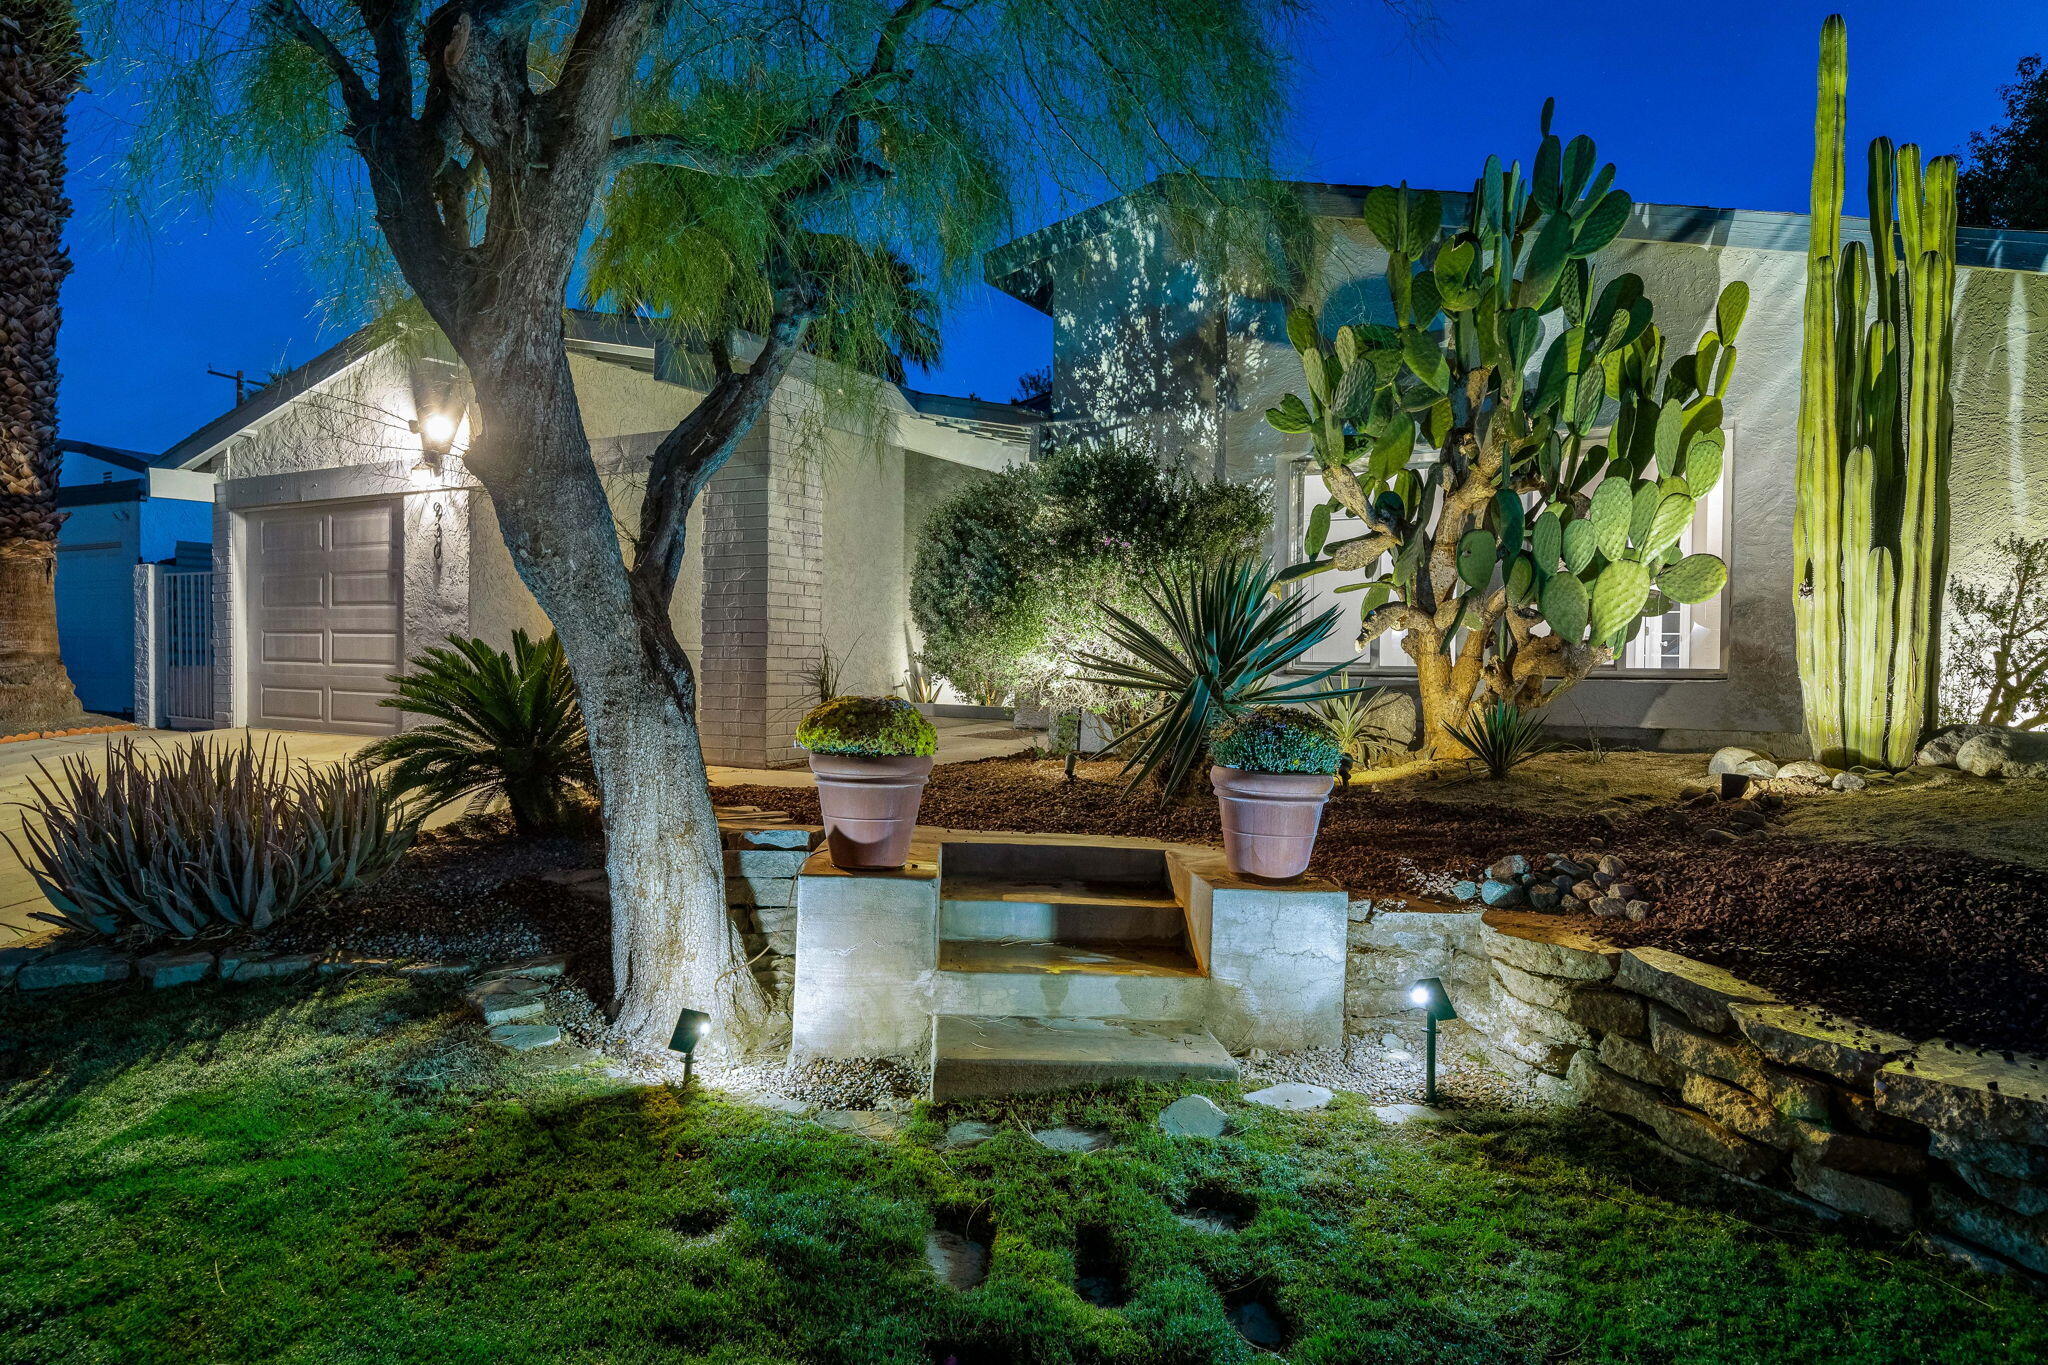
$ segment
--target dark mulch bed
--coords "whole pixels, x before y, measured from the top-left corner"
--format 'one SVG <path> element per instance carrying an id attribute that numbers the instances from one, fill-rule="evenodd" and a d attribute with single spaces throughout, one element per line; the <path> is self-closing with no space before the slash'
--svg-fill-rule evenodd
<path id="1" fill-rule="evenodd" d="M 1775 830 L 1750 834 L 1731 845 L 1716 844 L 1707 831 L 1728 821 L 1714 808 L 1643 802 L 1617 817 L 1543 814 L 1487 804 L 1465 784 L 1439 800 L 1363 786 L 1335 793 L 1311 870 L 1360 895 L 1439 894 L 1449 878 L 1468 876 L 1504 854 L 1605 849 L 1631 861 L 1631 880 L 1648 889 L 1657 909 L 1643 924 L 1601 928 L 1625 942 L 1665 946 L 1713 962 L 1803 1003 L 1830 1007 L 1870 1025 L 1917 1037 L 1940 1035 L 1968 1045 L 2048 1052 L 2048 877 L 2036 870 L 1933 849 L 1803 841 Z M 1122 835 L 1210 845 L 1221 843 L 1215 803 L 1205 796 L 1160 810 L 1148 794 L 1126 795 L 1120 785 L 1085 779 L 1066 784 L 1056 765 L 1003 758 L 935 769 L 919 817 L 924 824 L 961 829 Z M 783 811 L 803 823 L 819 819 L 814 788 L 717 787 L 715 800 Z"/>
<path id="2" fill-rule="evenodd" d="M 594 963 L 608 963 L 609 914 L 598 904 L 542 877 L 549 870 L 603 866 L 602 847 L 570 838 L 516 840 L 504 818 L 484 816 L 423 834 L 412 852 L 380 882 L 331 906 L 294 916 L 256 937 L 257 944 L 274 951 L 330 951 L 377 957 L 503 961 L 548 954 L 569 954 Z"/>

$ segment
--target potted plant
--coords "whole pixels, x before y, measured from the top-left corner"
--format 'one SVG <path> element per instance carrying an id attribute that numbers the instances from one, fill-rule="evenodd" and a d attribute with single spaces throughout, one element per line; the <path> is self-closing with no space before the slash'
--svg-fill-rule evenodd
<path id="1" fill-rule="evenodd" d="M 1321 816 L 1343 753 L 1332 727 L 1308 711 L 1271 705 L 1255 707 L 1223 722 L 1210 736 L 1211 783 L 1218 797 L 1226 856 L 1233 873 L 1280 881 L 1300 876 L 1309 865 Z"/>
<path id="2" fill-rule="evenodd" d="M 817 706 L 804 717 L 796 731 L 795 744 L 809 753 L 831 860 L 842 869 L 900 868 L 906 860 L 924 786 L 932 767 L 937 731 L 909 700 L 891 697 L 838 696 Z"/>

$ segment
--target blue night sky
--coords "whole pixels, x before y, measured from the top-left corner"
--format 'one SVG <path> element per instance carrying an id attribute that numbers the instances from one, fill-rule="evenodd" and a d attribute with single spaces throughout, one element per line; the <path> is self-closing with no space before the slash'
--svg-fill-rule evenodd
<path id="1" fill-rule="evenodd" d="M 1619 169 L 1618 184 L 1640 200 L 1777 210 L 1806 208 L 1814 54 L 1822 16 L 1839 8 L 1850 24 L 1852 147 L 1880 133 L 1946 153 L 1999 117 L 1998 91 L 2022 55 L 2048 50 L 2048 7 L 2037 0 L 1948 0 L 1936 10 L 1904 0 L 1722 0 L 1711 6 L 1589 0 L 1438 0 L 1439 31 L 1419 46 L 1376 3 L 1320 3 L 1301 35 L 1296 101 L 1287 119 L 1282 171 L 1303 179 L 1359 183 L 1403 180 L 1444 188 L 1466 187 L 1488 152 L 1528 157 L 1543 97 L 1558 96 L 1557 131 L 1590 133 Z M 233 388 L 207 368 L 265 373 L 305 360 L 340 334 L 319 315 L 315 292 L 293 260 L 274 251 L 263 205 L 245 200 L 204 221 L 159 212 L 147 235 L 112 221 L 111 116 L 130 102 L 118 86 L 88 93 L 75 110 L 73 274 L 64 298 L 62 431 L 70 437 L 155 452 L 230 406 Z M 920 387 L 1007 400 L 1017 375 L 1050 361 L 1050 325 L 1040 314 L 977 284 L 962 295 L 946 327 L 947 353 L 939 369 L 912 381 Z"/>

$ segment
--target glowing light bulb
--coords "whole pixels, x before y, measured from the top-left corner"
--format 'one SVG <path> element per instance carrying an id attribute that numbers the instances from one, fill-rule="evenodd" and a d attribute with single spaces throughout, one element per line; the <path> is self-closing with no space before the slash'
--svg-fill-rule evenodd
<path id="1" fill-rule="evenodd" d="M 1410 995 L 1411 1002 L 1418 1006 L 1428 1005 L 1430 998 L 1430 992 L 1426 987 L 1418 985 L 1411 990 Z"/>
<path id="2" fill-rule="evenodd" d="M 431 444 L 438 446 L 445 446 L 453 440 L 457 427 L 455 419 L 446 413 L 437 412 L 426 415 L 420 422 L 420 434 Z"/>

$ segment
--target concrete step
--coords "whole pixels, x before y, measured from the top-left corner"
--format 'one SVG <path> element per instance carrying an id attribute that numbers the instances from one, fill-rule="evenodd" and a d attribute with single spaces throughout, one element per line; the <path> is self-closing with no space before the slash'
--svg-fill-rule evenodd
<path id="1" fill-rule="evenodd" d="M 937 962 L 940 971 L 1027 974 L 1084 974 L 1163 977 L 1199 977 L 1203 973 L 1184 945 L 1117 942 L 1079 944 L 1065 941 L 1023 940 L 941 939 Z"/>
<path id="2" fill-rule="evenodd" d="M 1236 1078 L 1237 1064 L 1205 1028 L 1192 1022 L 1070 1017 L 1030 1017 L 941 1014 L 933 1019 L 932 1098 L 942 1100 L 981 1095 L 1035 1092 L 1129 1080 L 1164 1082 Z"/>
<path id="3" fill-rule="evenodd" d="M 941 881 L 940 934 L 945 939 L 1047 939 L 1073 943 L 1128 942 L 1177 943 L 1186 941 L 1185 913 L 1170 888 L 1077 878 L 1031 880 L 973 876 L 946 876 Z"/>

